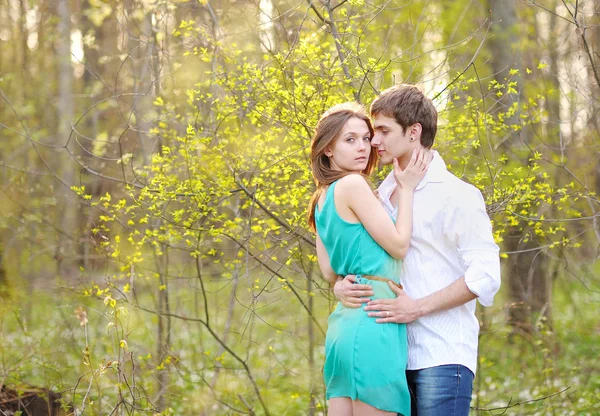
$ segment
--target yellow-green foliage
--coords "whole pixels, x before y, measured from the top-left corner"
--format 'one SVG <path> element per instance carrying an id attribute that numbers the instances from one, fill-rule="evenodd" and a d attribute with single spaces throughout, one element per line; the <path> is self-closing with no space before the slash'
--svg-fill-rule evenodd
<path id="1" fill-rule="evenodd" d="M 312 235 L 306 227 L 306 208 L 314 188 L 308 158 L 311 135 L 320 115 L 333 104 L 356 99 L 368 106 L 377 93 L 393 83 L 422 81 L 440 113 L 436 145 L 453 173 L 482 190 L 499 244 L 509 234 L 553 254 L 581 245 L 581 232 L 565 222 L 586 217 L 588 199 L 594 196 L 576 178 L 556 175 L 554 170 L 569 158 L 543 145 L 555 139 L 548 126 L 548 98 L 556 99 L 556 92 L 542 86 L 546 64 L 510 71 L 507 80 L 492 82 L 485 52 L 478 54 L 485 29 L 473 26 L 486 10 L 482 2 L 392 2 L 340 1 L 334 11 L 330 2 L 274 2 L 273 43 L 265 41 L 249 13 L 261 13 L 252 2 L 164 1 L 125 2 L 112 10 L 108 2 L 90 1 L 85 15 L 92 26 L 114 23 L 114 16 L 126 16 L 124 29 L 165 19 L 162 28 L 140 34 L 136 48 L 119 41 L 115 49 L 132 47 L 131 55 L 101 56 L 98 66 L 116 59 L 119 75 L 108 73 L 86 86 L 85 97 L 105 92 L 92 109 L 107 120 L 95 130 L 75 123 L 81 140 L 96 134 L 84 157 L 72 157 L 83 177 L 71 190 L 78 195 L 92 234 L 81 237 L 95 245 L 101 271 L 81 269 L 74 292 L 57 299 L 48 294 L 32 314 L 0 305 L 1 357 L 8 383 L 23 380 L 62 389 L 82 414 L 215 415 L 243 413 L 281 415 L 324 414 L 326 407 L 321 371 L 327 318 L 334 302 L 318 271 Z M 476 388 L 477 406 L 502 408 L 515 395 L 524 401 L 552 394 L 580 380 L 576 363 L 581 356 L 594 358 L 597 328 L 588 314 L 575 308 L 584 301 L 565 297 L 574 288 L 563 282 L 557 290 L 566 313 L 556 318 L 557 332 L 542 318 L 530 338 L 505 347 L 509 336 L 501 296 L 490 313 L 491 330 L 482 333 L 482 353 Z M 12 262 L 27 263 L 58 243 L 37 229 L 50 221 L 44 214 L 57 206 L 54 182 L 38 182 L 29 189 L 24 176 L 13 175 L 7 185 L 28 196 L 26 207 L 13 204 L 3 210 L 2 228 L 22 210 L 18 232 L 27 245 Z M 546 413 L 543 402 L 517 408 L 516 413 L 597 414 L 598 381 L 591 377 L 566 400 L 558 395 Z M 152 58 L 156 88 L 139 93 L 141 75 L 128 66 L 141 63 L 136 50 L 147 44 L 158 45 Z M 31 141 L 45 139 L 50 133 L 33 116 L 36 103 L 24 105 L 19 115 L 31 128 Z M 129 94 L 113 95 L 130 89 L 147 99 L 146 106 L 128 108 Z M 109 190 L 94 188 L 93 171 L 111 179 Z M 2 92 L 16 89 L 15 74 L 0 77 Z M 554 341 L 564 343 L 566 361 L 558 363 Z M 20 125 L 18 114 L 7 111 L 1 123 Z M 156 143 L 156 148 L 142 152 L 127 134 L 135 130 L 138 146 Z M 8 141 L 6 154 L 18 154 L 17 140 Z M 99 47 L 89 33 L 83 33 L 85 47 Z M 579 337 L 573 328 L 580 319 L 587 335 Z M 390 167 L 379 167 L 374 183 L 388 172 Z M 104 91 L 103 80 L 119 80 Z M 130 112 L 123 132 L 122 113 Z M 34 266 L 43 271 L 48 266 L 40 261 Z M 190 17 L 192 8 L 205 19 Z"/>
<path id="2" fill-rule="evenodd" d="M 150 288 L 160 293 L 176 282 L 158 278 L 165 273 L 154 263 L 169 253 L 181 265 L 180 272 L 192 273 L 199 282 L 194 288 L 204 300 L 198 316 L 177 308 L 177 320 L 197 319 L 202 340 L 201 362 L 187 362 L 201 373 L 220 371 L 215 398 L 235 407 L 245 405 L 231 390 L 240 391 L 248 405 L 278 414 L 276 397 L 291 390 L 291 399 L 307 394 L 308 385 L 315 386 L 319 364 L 296 363 L 305 369 L 302 377 L 284 387 L 263 382 L 276 367 L 259 358 L 280 351 L 270 343 L 285 329 L 306 337 L 306 333 L 270 316 L 269 324 L 278 330 L 263 329 L 254 335 L 244 334 L 244 327 L 256 321 L 247 317 L 233 324 L 243 334 L 224 348 L 218 329 L 232 324 L 211 309 L 211 293 L 207 288 L 215 283 L 234 284 L 243 305 L 259 317 L 266 316 L 271 301 L 289 305 L 278 313 L 301 316 L 314 327 L 316 338 L 301 350 L 321 351 L 327 308 L 316 311 L 309 303 L 321 286 L 312 245 L 313 238 L 306 228 L 305 215 L 308 201 L 314 189 L 309 170 L 308 153 L 312 131 L 321 113 L 333 104 L 352 99 L 354 88 L 336 57 L 335 45 L 315 34 L 304 34 L 291 51 L 263 55 L 261 60 L 253 61 L 239 48 L 222 45 L 212 50 L 193 48 L 187 53 L 209 64 L 216 55 L 218 63 L 205 70 L 198 81 L 186 91 L 186 102 L 176 102 L 166 96 L 155 99 L 156 111 L 164 115 L 151 133 L 162 138 L 163 144 L 148 166 L 137 169 L 137 181 L 118 197 L 108 194 L 95 200 L 82 187 L 75 190 L 85 199 L 102 209 L 101 223 L 93 230 L 104 238 L 101 246 L 120 270 L 104 286 L 87 289 L 84 293 L 102 298 L 112 314 L 138 304 L 129 294 L 131 277 L 150 279 Z M 510 228 L 522 231 L 525 239 L 534 234 L 550 248 L 575 244 L 570 240 L 562 223 L 548 218 L 546 212 L 561 212 L 566 217 L 578 216 L 576 205 L 564 206 L 564 200 L 577 201 L 579 189 L 571 182 L 557 189 L 540 163 L 543 156 L 528 143 L 512 144 L 509 156 L 503 142 L 541 122 L 540 96 L 529 97 L 526 105 L 515 103 L 503 111 L 490 110 L 490 102 L 505 94 L 516 94 L 517 81 L 509 80 L 503 85 L 493 81 L 483 88 L 477 78 L 460 77 L 435 101 L 440 110 L 440 126 L 437 144 L 453 173 L 482 189 L 495 227 L 495 238 L 500 244 Z M 371 70 L 382 70 L 381 63 L 360 56 L 360 51 L 345 64 L 353 74 L 363 73 L 362 62 L 369 62 Z M 155 362 L 154 373 L 177 367 L 171 355 Z M 193 24 L 185 21 L 180 28 L 180 36 L 194 36 Z M 258 346 L 239 346 L 249 338 L 257 340 Z M 361 97 L 367 104 L 375 95 L 371 92 Z M 245 276 L 243 285 L 238 287 L 240 276 Z M 202 270 L 211 271 L 209 280 Z"/>

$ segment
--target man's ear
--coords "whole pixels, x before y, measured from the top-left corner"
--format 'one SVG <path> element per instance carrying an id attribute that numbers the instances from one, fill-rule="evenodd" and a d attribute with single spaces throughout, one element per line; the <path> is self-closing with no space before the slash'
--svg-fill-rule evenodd
<path id="1" fill-rule="evenodd" d="M 418 139 L 420 141 L 422 130 L 422 126 L 420 123 L 416 123 L 409 127 L 409 136 L 412 142 L 413 141 Z"/>

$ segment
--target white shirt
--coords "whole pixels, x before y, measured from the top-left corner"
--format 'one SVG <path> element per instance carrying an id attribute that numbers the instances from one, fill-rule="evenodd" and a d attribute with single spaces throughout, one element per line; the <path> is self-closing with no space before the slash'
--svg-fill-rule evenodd
<path id="1" fill-rule="evenodd" d="M 415 190 L 413 208 L 413 230 L 409 250 L 403 263 L 401 279 L 407 294 L 415 299 L 422 298 L 442 289 L 464 276 L 467 287 L 476 295 L 483 306 L 490 306 L 500 286 L 499 248 L 494 242 L 491 225 L 481 193 L 477 188 L 459 179 L 447 170 L 444 161 L 435 151 L 433 159 L 424 178 Z M 479 324 L 475 315 L 476 301 L 474 300 L 455 308 L 422 317 L 407 325 L 408 339 L 408 370 L 414 370 L 449 364 L 461 364 L 476 373 Z M 396 217 L 397 211 L 390 202 L 390 197 L 396 186 L 392 171 L 378 189 L 381 200 L 388 213 Z"/>

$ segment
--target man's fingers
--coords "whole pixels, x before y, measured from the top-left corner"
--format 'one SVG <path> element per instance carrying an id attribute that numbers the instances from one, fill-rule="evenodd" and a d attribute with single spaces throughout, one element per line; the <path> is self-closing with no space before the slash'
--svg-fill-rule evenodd
<path id="1" fill-rule="evenodd" d="M 347 290 L 351 291 L 354 293 L 357 291 L 368 291 L 372 292 L 372 287 L 371 285 L 363 284 L 351 284 L 353 285 L 348 285 Z"/>
<path id="2" fill-rule="evenodd" d="M 417 160 L 418 160 L 419 152 L 418 154 L 418 149 L 413 149 L 411 156 L 411 158 L 409 162 L 409 165 L 415 165 Z"/>
<path id="3" fill-rule="evenodd" d="M 359 303 L 361 304 L 369 302 L 370 298 L 366 297 L 347 297 L 346 299 L 352 303 Z"/>
<path id="4" fill-rule="evenodd" d="M 430 163 L 429 159 L 427 158 L 424 162 L 422 166 L 422 170 L 425 171 L 427 170 Z"/>
<path id="5" fill-rule="evenodd" d="M 431 153 L 429 150 L 425 150 L 423 153 L 423 159 L 422 170 L 425 171 L 427 170 L 429 165 L 431 161 Z"/>
<path id="6" fill-rule="evenodd" d="M 419 166 L 420 170 L 423 171 L 424 171 L 427 164 L 428 157 L 428 151 L 425 149 L 421 149 L 420 153 Z"/>
<path id="7" fill-rule="evenodd" d="M 393 291 L 398 295 L 402 294 L 404 291 L 397 285 L 391 282 L 388 282 L 388 285 L 391 289 Z"/>
<path id="8" fill-rule="evenodd" d="M 344 279 L 345 281 L 349 281 L 355 283 L 356 281 L 356 275 L 346 275 Z"/>
<path id="9" fill-rule="evenodd" d="M 378 311 L 376 312 L 370 312 L 367 314 L 369 317 L 382 318 L 388 318 L 392 316 L 392 313 L 389 311 Z"/>
<path id="10" fill-rule="evenodd" d="M 380 299 L 369 302 L 367 308 L 366 306 L 365 310 L 374 310 L 372 311 L 385 310 L 390 309 L 394 302 L 394 300 L 392 299 Z"/>
<path id="11" fill-rule="evenodd" d="M 370 290 L 362 290 L 356 291 L 358 290 L 353 290 L 346 293 L 346 298 L 354 297 L 355 298 L 360 298 L 364 297 L 369 298 L 367 297 L 373 296 L 373 292 Z"/>
<path id="12" fill-rule="evenodd" d="M 399 165 L 398 159 L 397 158 L 393 158 L 393 167 L 394 173 L 396 176 L 402 173 L 402 171 Z"/>
<path id="13" fill-rule="evenodd" d="M 421 148 L 418 148 L 417 150 L 417 154 L 415 162 L 415 166 L 420 167 L 422 163 L 423 159 L 423 152 Z"/>

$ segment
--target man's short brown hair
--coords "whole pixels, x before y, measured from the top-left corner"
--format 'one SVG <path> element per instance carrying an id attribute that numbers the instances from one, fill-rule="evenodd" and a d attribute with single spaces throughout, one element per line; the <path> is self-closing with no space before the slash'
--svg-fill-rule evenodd
<path id="1" fill-rule="evenodd" d="M 406 133 L 407 128 L 417 123 L 421 124 L 422 128 L 422 132 L 420 140 L 422 146 L 429 148 L 433 145 L 435 136 L 437 131 L 437 112 L 431 100 L 425 96 L 421 90 L 415 86 L 411 85 L 397 85 L 384 90 L 371 104 L 370 111 L 372 116 L 379 114 L 388 117 L 393 117 L 402 128 L 404 133 Z"/>

